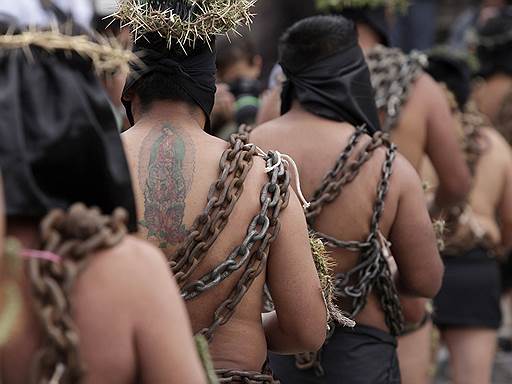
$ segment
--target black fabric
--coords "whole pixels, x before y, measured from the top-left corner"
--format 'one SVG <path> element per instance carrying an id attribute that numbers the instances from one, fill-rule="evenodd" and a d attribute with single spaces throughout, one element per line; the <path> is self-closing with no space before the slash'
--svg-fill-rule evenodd
<path id="1" fill-rule="evenodd" d="M 500 271 L 496 258 L 489 257 L 489 252 L 483 248 L 477 248 L 462 255 L 443 257 L 445 268 L 442 288 L 434 301 L 434 322 L 439 328 L 456 327 L 481 327 L 493 329 L 499 329 L 501 322 L 500 300 L 501 296 Z"/>
<path id="2" fill-rule="evenodd" d="M 490 19 L 478 32 L 480 42 L 477 48 L 477 54 L 480 64 L 478 75 L 486 78 L 498 73 L 502 73 L 512 75 L 512 7 L 508 7 L 503 10 L 499 16 Z"/>
<path id="3" fill-rule="evenodd" d="M 347 122 L 355 126 L 366 124 L 367 131 L 372 134 L 380 129 L 380 125 L 373 90 L 370 79 L 370 74 L 362 51 L 355 40 L 349 47 L 342 47 L 334 54 L 324 58 L 320 58 L 312 65 L 305 66 L 300 63 L 280 63 L 287 78 L 283 87 L 281 113 L 284 114 L 290 110 L 293 100 L 297 99 L 303 108 L 314 114 L 334 121 Z"/>
<path id="4" fill-rule="evenodd" d="M 512 289 L 512 252 L 509 252 L 505 261 L 501 266 L 502 289 L 505 293 Z"/>
<path id="5" fill-rule="evenodd" d="M 373 29 L 379 36 L 381 40 L 380 45 L 390 46 L 390 29 L 386 13 L 386 8 L 383 6 L 373 6 L 371 7 L 347 7 L 340 11 L 334 13 L 340 14 L 346 18 L 357 23 L 364 23 Z"/>
<path id="6" fill-rule="evenodd" d="M 131 63 L 131 71 L 127 79 L 123 94 L 123 100 L 130 123 L 134 124 L 131 108 L 131 102 L 127 94 L 139 81 L 143 81 L 145 77 L 153 73 L 159 73 L 171 77 L 183 90 L 205 113 L 206 121 L 205 131 L 210 131 L 210 114 L 214 106 L 216 87 L 216 73 L 215 54 L 212 50 L 215 42 L 211 42 L 211 48 L 206 45 L 193 49 L 188 54 L 174 55 L 160 40 L 154 49 L 147 46 L 151 43 L 146 42 L 142 45 L 135 44 L 134 52 L 141 56 L 142 65 Z"/>
<path id="7" fill-rule="evenodd" d="M 130 216 L 129 230 L 136 231 L 136 212 L 129 171 L 114 115 L 109 103 L 107 95 L 96 77 L 90 62 L 75 54 L 61 53 L 50 54 L 37 48 L 32 48 L 30 57 L 21 49 L 0 51 L 0 166 L 3 171 L 7 216 L 40 218 L 53 208 L 66 208 L 76 202 L 82 202 L 89 206 L 97 206 L 105 213 L 111 213 L 117 206 L 126 208 Z"/>
<path id="8" fill-rule="evenodd" d="M 469 98 L 471 91 L 471 71 L 468 64 L 462 59 L 447 54 L 433 53 L 428 55 L 428 65 L 425 70 L 438 82 L 446 84 L 448 88 L 454 95 L 461 110 L 464 108 Z"/>
<path id="9" fill-rule="evenodd" d="M 375 328 L 356 324 L 356 328 L 337 327 L 328 343 L 324 345 L 321 352 L 322 360 L 322 366 L 325 371 L 325 376 L 316 376 L 314 369 L 300 370 L 296 368 L 294 357 L 273 354 L 269 354 L 271 368 L 275 377 L 279 379 L 282 384 L 397 384 L 401 383 L 399 364 L 396 350 L 397 344 L 396 338 L 385 332 Z"/>

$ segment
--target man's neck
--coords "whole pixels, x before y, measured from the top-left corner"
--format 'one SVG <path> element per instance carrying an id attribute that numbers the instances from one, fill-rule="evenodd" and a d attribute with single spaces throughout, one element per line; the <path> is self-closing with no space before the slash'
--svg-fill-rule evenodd
<path id="1" fill-rule="evenodd" d="M 196 111 L 186 103 L 169 101 L 154 101 L 149 107 L 144 110 L 134 114 L 136 124 L 157 121 L 171 121 L 177 125 L 199 130 L 204 130 L 206 120 L 203 113 Z"/>
<path id="2" fill-rule="evenodd" d="M 365 24 L 358 23 L 357 25 L 358 37 L 358 41 L 360 46 L 364 52 L 366 52 L 372 49 L 381 43 L 379 36 L 372 28 Z"/>
<path id="3" fill-rule="evenodd" d="M 34 249 L 38 249 L 41 245 L 41 240 L 39 232 L 39 224 L 37 220 L 31 219 L 9 218 L 7 225 L 7 236 L 16 238 L 20 242 L 24 248 Z"/>

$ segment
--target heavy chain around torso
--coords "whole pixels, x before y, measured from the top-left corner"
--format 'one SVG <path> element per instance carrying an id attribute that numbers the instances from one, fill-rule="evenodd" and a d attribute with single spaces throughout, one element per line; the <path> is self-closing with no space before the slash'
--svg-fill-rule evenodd
<path id="1" fill-rule="evenodd" d="M 393 163 L 396 155 L 396 147 L 390 143 L 386 134 L 378 131 L 355 157 L 354 161 L 349 161 L 364 133 L 364 127 L 359 127 L 350 139 L 349 143 L 338 159 L 335 166 L 324 179 L 320 187 L 315 193 L 306 214 L 310 227 L 315 229 L 315 220 L 321 212 L 324 206 L 332 202 L 340 196 L 345 186 L 355 180 L 364 164 L 370 159 L 375 150 L 382 147 L 386 148 L 386 157 L 382 169 L 381 179 L 377 188 L 377 195 L 374 205 L 369 236 L 363 242 L 353 241 L 341 241 L 329 235 L 315 231 L 317 236 L 330 248 L 339 248 L 360 253 L 359 263 L 351 271 L 337 274 L 336 285 L 336 295 L 340 298 L 347 298 L 351 300 L 352 306 L 350 317 L 355 317 L 367 303 L 368 295 L 374 290 L 378 296 L 385 315 L 386 323 L 392 334 L 396 335 L 400 334 L 404 324 L 398 293 L 394 284 L 387 258 L 389 254 L 389 246 L 379 229 L 379 224 L 383 214 L 385 201 L 389 189 Z"/>
<path id="2" fill-rule="evenodd" d="M 210 271 L 194 281 L 189 281 L 191 275 L 206 257 L 207 253 L 224 229 L 234 208 L 242 193 L 244 182 L 253 164 L 253 158 L 258 155 L 256 146 L 248 143 L 248 135 L 240 134 L 231 136 L 230 147 L 223 154 L 220 161 L 220 176 L 212 185 L 209 190 L 206 208 L 196 219 L 186 240 L 173 257 L 169 259 L 169 264 L 178 281 L 184 300 L 191 300 L 214 288 L 237 271 L 243 269 L 243 273 L 233 290 L 215 311 L 211 325 L 200 331 L 210 343 L 217 328 L 227 323 L 253 282 L 265 268 L 270 244 L 279 233 L 279 214 L 288 205 L 290 176 L 276 152 L 270 152 L 264 157 L 267 167 L 268 181 L 260 192 L 260 210 L 248 226 L 245 238 L 241 244 L 231 251 L 224 261 Z"/>
<path id="3" fill-rule="evenodd" d="M 423 68 L 427 63 L 427 59 L 424 54 L 414 51 L 407 55 L 398 49 L 394 48 L 389 48 L 379 45 L 368 52 L 366 60 L 371 74 L 371 80 L 375 93 L 376 104 L 378 109 L 385 112 L 386 117 L 382 126 L 383 132 L 389 132 L 398 125 L 402 109 L 408 100 L 411 91 L 416 81 L 423 72 Z"/>
<path id="4" fill-rule="evenodd" d="M 79 352 L 79 335 L 71 315 L 71 292 L 77 278 L 87 263 L 89 256 L 98 251 L 113 247 L 120 243 L 127 232 L 126 228 L 127 212 L 122 209 L 117 209 L 112 216 L 104 216 L 96 209 L 89 209 L 80 204 L 75 204 L 68 211 L 54 210 L 48 214 L 41 224 L 42 250 L 48 251 L 60 256 L 61 261 L 57 263 L 40 259 L 29 259 L 28 264 L 28 276 L 34 302 L 36 314 L 42 325 L 43 337 L 43 345 L 36 355 L 31 379 L 32 383 L 42 384 L 53 383 L 68 384 L 81 382 L 84 372 Z"/>

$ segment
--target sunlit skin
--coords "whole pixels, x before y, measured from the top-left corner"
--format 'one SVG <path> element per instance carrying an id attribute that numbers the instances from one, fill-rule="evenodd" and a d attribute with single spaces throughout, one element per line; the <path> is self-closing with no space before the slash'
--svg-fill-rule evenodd
<path id="1" fill-rule="evenodd" d="M 325 338 L 326 314 L 320 291 L 320 287 L 310 251 L 305 220 L 301 206 L 296 196 L 292 192 L 289 205 L 280 216 L 281 230 L 271 247 L 266 269 L 254 281 L 228 323 L 217 330 L 210 346 L 215 368 L 260 371 L 266 359 L 268 349 L 281 353 L 290 353 L 319 349 Z M 205 121 L 204 113 L 197 107 L 173 101 L 155 101 L 142 110 L 138 96 L 133 94 L 132 104 L 136 125 L 122 135 L 132 173 L 139 217 L 145 217 L 145 211 L 150 208 L 155 212 L 172 212 L 182 223 L 167 227 L 178 236 L 182 227 L 190 228 L 194 220 L 205 209 L 209 187 L 219 177 L 219 160 L 229 144 L 202 131 Z M 268 180 L 263 159 L 255 158 L 254 164 L 247 177 L 244 188 L 226 227 L 190 278 L 196 279 L 226 259 L 226 255 L 239 245 L 245 236 L 249 222 L 260 209 L 260 191 Z M 239 270 L 217 287 L 186 303 L 194 333 L 210 325 L 213 313 L 242 276 Z M 159 232 L 152 220 L 150 226 L 141 222 L 141 236 L 165 247 L 164 252 L 171 258 L 180 244 L 180 238 Z M 263 285 L 267 281 L 277 310 L 261 318 Z M 176 186 L 158 183 L 156 178 L 166 174 L 172 174 L 182 181 Z M 164 245 L 158 236 L 164 236 L 168 239 Z M 177 197 L 169 201 L 169 194 Z M 175 160 L 179 153 L 180 161 Z"/>

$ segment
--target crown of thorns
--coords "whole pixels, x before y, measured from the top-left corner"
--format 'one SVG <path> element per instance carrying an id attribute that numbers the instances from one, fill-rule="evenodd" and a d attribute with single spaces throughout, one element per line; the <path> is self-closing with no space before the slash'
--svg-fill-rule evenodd
<path id="1" fill-rule="evenodd" d="M 406 10 L 409 4 L 409 0 L 316 0 L 317 9 L 324 11 L 333 10 L 341 10 L 345 8 L 351 8 L 374 7 L 385 6 L 402 11 Z"/>
<path id="2" fill-rule="evenodd" d="M 57 26 L 53 26 L 49 29 L 44 30 L 33 28 L 17 33 L 9 31 L 6 34 L 0 35 L 0 51 L 16 49 L 23 49 L 26 53 L 27 57 L 32 58 L 30 47 L 37 47 L 50 52 L 62 51 L 65 52 L 73 52 L 85 58 L 90 59 L 95 69 L 98 74 L 111 73 L 127 67 L 128 63 L 139 60 L 135 54 L 128 50 L 124 49 L 116 39 L 110 39 L 99 35 L 95 36 L 83 35 L 73 35 L 68 31 L 63 30 Z"/>
<path id="3" fill-rule="evenodd" d="M 236 29 L 242 25 L 250 25 L 254 16 L 250 10 L 258 0 L 123 0 L 119 5 L 118 10 L 112 16 L 121 20 L 122 26 L 131 26 L 135 41 L 149 33 L 156 33 L 167 40 L 169 46 L 176 41 L 185 51 L 187 47 L 193 47 L 198 40 L 210 43 L 212 36 L 226 34 L 231 31 L 238 33 Z"/>

